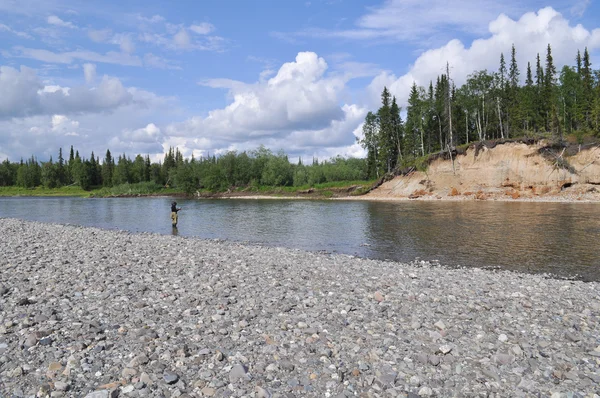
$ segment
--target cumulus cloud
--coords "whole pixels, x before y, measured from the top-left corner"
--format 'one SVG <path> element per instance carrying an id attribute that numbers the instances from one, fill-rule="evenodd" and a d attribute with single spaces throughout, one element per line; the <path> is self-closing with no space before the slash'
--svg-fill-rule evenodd
<path id="1" fill-rule="evenodd" d="M 53 115 L 51 119 L 51 130 L 54 132 L 59 132 L 67 136 L 78 136 L 77 130 L 79 127 L 79 121 L 69 119 L 66 115 Z"/>
<path id="2" fill-rule="evenodd" d="M 230 149 L 252 149 L 263 143 L 272 148 L 284 148 L 291 153 L 296 151 L 330 147 L 344 147 L 354 144 L 355 138 L 352 133 L 361 122 L 366 113 L 366 108 L 355 105 L 342 105 L 341 100 L 348 78 L 342 74 L 327 74 L 328 65 L 324 59 L 311 52 L 300 52 L 293 62 L 284 63 L 274 76 L 267 80 L 249 84 L 229 79 L 213 79 L 201 82 L 204 86 L 227 89 L 232 102 L 224 108 L 210 111 L 206 117 L 195 116 L 181 123 L 175 123 L 166 127 L 166 135 L 173 137 L 181 137 L 185 142 L 185 148 L 197 154 L 199 149 L 197 145 L 206 145 L 209 139 L 210 148 L 202 148 L 217 154 L 219 150 Z"/>
<path id="3" fill-rule="evenodd" d="M 121 134 L 113 137 L 109 140 L 108 145 L 114 153 L 129 153 L 134 152 L 135 154 L 152 153 L 154 158 L 157 160 L 162 160 L 158 153 L 162 155 L 165 137 L 161 134 L 161 130 L 153 123 L 149 123 L 145 127 L 132 130 L 128 129 L 124 129 Z"/>
<path id="4" fill-rule="evenodd" d="M 98 85 L 92 88 L 81 86 L 67 88 L 54 85 L 52 86 L 44 85 L 37 76 L 34 70 L 23 66 L 19 69 L 0 65 L 0 90 L 3 94 L 0 98 L 0 118 L 9 118 L 24 117 L 42 114 L 54 114 L 63 115 L 83 113 L 94 113 L 111 111 L 121 107 L 133 104 L 140 106 L 146 106 L 156 100 L 155 96 L 150 93 L 132 88 L 126 88 L 118 78 L 103 76 Z M 87 67 L 89 72 L 93 69 L 93 65 Z"/>
<path id="5" fill-rule="evenodd" d="M 406 104 L 410 88 L 414 82 L 422 86 L 427 86 L 430 80 L 434 80 L 443 73 L 447 62 L 449 63 L 451 76 L 457 86 L 464 84 L 468 75 L 478 70 L 486 69 L 490 71 L 498 70 L 500 53 L 503 53 L 508 63 L 513 42 L 517 52 L 517 62 L 524 80 L 527 62 L 534 66 L 537 52 L 544 60 L 547 44 L 551 45 L 553 58 L 558 70 L 565 64 L 573 65 L 577 49 L 582 51 L 586 47 L 591 51 L 600 48 L 600 29 L 587 30 L 581 25 L 571 26 L 568 20 L 552 8 L 548 7 L 535 12 L 526 13 L 516 21 L 503 14 L 491 21 L 488 26 L 490 38 L 474 40 L 468 48 L 460 40 L 452 40 L 442 47 L 423 52 L 415 61 L 407 74 L 398 77 L 389 72 L 383 72 L 373 79 L 367 90 L 373 108 L 379 101 L 379 96 L 384 86 L 388 87 L 392 94 L 396 95 L 401 105 Z"/>

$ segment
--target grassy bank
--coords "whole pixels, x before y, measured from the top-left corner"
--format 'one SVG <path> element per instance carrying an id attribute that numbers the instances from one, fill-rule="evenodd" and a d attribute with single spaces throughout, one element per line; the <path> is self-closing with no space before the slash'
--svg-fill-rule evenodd
<path id="1" fill-rule="evenodd" d="M 0 187 L 0 196 L 6 197 L 11 196 L 39 196 L 56 197 L 65 196 L 86 197 L 90 196 L 91 191 L 86 191 L 77 186 L 68 186 L 57 188 L 46 188 L 42 187 L 30 188 L 26 188 L 15 186 L 10 186 L 6 187 Z"/>
<path id="2" fill-rule="evenodd" d="M 343 182 L 334 182 L 319 184 L 313 186 L 285 187 L 258 186 L 238 187 L 226 191 L 216 192 L 205 190 L 199 190 L 200 197 L 211 198 L 249 196 L 255 195 L 281 197 L 287 197 L 292 196 L 314 198 L 327 198 L 345 196 L 354 196 L 366 193 L 376 181 L 347 181 Z M 0 187 L 0 196 L 42 196 L 55 197 L 64 196 L 87 197 L 121 197 L 144 196 L 186 196 L 184 191 L 173 188 L 166 188 L 161 185 L 150 182 L 145 183 L 125 184 L 109 188 L 105 187 L 97 188 L 86 191 L 77 186 L 69 186 L 51 189 L 42 187 L 30 188 L 24 188 L 15 186 L 5 187 Z"/>
<path id="3" fill-rule="evenodd" d="M 251 186 L 247 187 L 240 187 L 222 192 L 213 192 L 206 190 L 199 190 L 200 197 L 211 198 L 218 198 L 252 196 L 295 197 L 312 198 L 316 199 L 349 196 L 355 196 L 364 194 L 372 187 L 375 181 L 362 181 L 353 181 L 333 182 L 318 184 L 311 186 L 307 185 L 294 187 Z"/>

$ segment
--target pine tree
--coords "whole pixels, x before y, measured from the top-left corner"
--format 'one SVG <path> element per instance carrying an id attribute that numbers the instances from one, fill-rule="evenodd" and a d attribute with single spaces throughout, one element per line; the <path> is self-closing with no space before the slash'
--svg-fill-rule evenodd
<path id="1" fill-rule="evenodd" d="M 407 118 L 405 127 L 404 146 L 406 149 L 406 153 L 411 155 L 410 156 L 415 159 L 419 151 L 419 146 L 418 139 L 422 136 L 423 120 L 423 110 L 421 98 L 416 82 L 413 82 L 409 96 L 407 111 Z"/>
<path id="2" fill-rule="evenodd" d="M 582 95 L 582 118 L 583 128 L 587 129 L 591 127 L 591 112 L 594 100 L 594 82 L 589 53 L 587 47 L 584 49 L 583 64 L 581 69 Z"/>
<path id="3" fill-rule="evenodd" d="M 544 122 L 544 116 L 545 110 L 544 108 L 545 104 L 542 98 L 543 94 L 544 77 L 544 73 L 541 64 L 540 56 L 538 52 L 536 62 L 536 73 L 535 77 L 536 87 L 534 98 L 534 105 L 535 109 L 534 124 L 536 131 L 540 131 Z"/>
<path id="4" fill-rule="evenodd" d="M 102 174 L 102 183 L 104 187 L 110 187 L 113 185 L 114 165 L 114 161 L 112 157 L 111 153 L 109 149 L 107 149 L 105 157 L 103 162 L 101 174 Z"/>
<path id="5" fill-rule="evenodd" d="M 520 103 L 522 108 L 523 114 L 523 129 L 528 132 L 534 125 L 536 110 L 535 102 L 536 90 L 532 76 L 531 65 L 528 61 L 527 66 L 525 86 L 521 92 L 520 99 L 521 97 Z"/>
<path id="6" fill-rule="evenodd" d="M 543 91 L 542 90 L 544 104 L 545 118 L 545 124 L 547 131 L 553 132 L 560 141 L 562 138 L 562 132 L 558 123 L 558 112 L 556 104 L 556 69 L 554 65 L 550 44 L 547 45 L 546 65 L 544 74 Z"/>
<path id="7" fill-rule="evenodd" d="M 513 43 L 511 51 L 511 58 L 508 77 L 507 98 L 507 122 L 506 131 L 507 139 L 510 135 L 510 130 L 518 128 L 520 119 L 521 119 L 522 108 L 519 104 L 519 80 L 520 74 L 516 59 L 516 50 Z"/>

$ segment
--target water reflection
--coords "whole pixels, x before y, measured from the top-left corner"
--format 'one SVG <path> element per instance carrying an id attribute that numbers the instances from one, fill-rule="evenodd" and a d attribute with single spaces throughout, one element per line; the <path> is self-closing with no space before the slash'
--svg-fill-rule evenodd
<path id="1" fill-rule="evenodd" d="M 13 217 L 39 221 L 67 223 L 138 232 L 150 232 L 180 236 L 197 236 L 203 238 L 216 238 L 317 251 L 337 252 L 373 258 L 407 261 L 416 259 L 439 260 L 443 265 L 493 267 L 531 272 L 548 272 L 567 277 L 576 274 L 587 280 L 600 280 L 600 252 L 596 249 L 600 233 L 600 225 L 597 220 L 600 204 L 580 204 L 505 202 L 394 202 L 251 200 L 177 200 L 186 211 L 180 213 L 178 228 L 171 227 L 169 198 L 123 198 L 101 199 L 61 198 L 0 198 L 0 217 Z"/>

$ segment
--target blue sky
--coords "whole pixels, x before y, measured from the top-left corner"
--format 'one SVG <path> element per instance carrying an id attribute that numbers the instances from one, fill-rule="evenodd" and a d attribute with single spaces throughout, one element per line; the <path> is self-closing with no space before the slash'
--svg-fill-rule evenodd
<path id="1" fill-rule="evenodd" d="M 363 151 L 355 142 L 367 111 L 377 109 L 380 92 L 386 85 L 404 106 L 413 81 L 425 86 L 450 63 L 453 80 L 460 86 L 468 74 L 481 69 L 496 70 L 501 51 L 507 56 L 514 42 L 522 75 L 527 64 L 550 43 L 557 65 L 572 64 L 577 49 L 589 48 L 594 69 L 600 67 L 600 4 L 596 1 L 515 1 L 376 0 L 362 1 L 338 0 L 283 1 L 265 0 L 179 1 L 175 2 L 145 1 L 0 0 L 0 158 L 14 161 L 34 155 L 44 161 L 72 145 L 86 158 L 93 152 L 102 158 L 108 148 L 115 154 L 148 154 L 156 161 L 172 146 L 178 146 L 185 157 L 254 149 L 262 144 L 275 151 L 282 149 L 293 157 L 363 156 Z"/>

